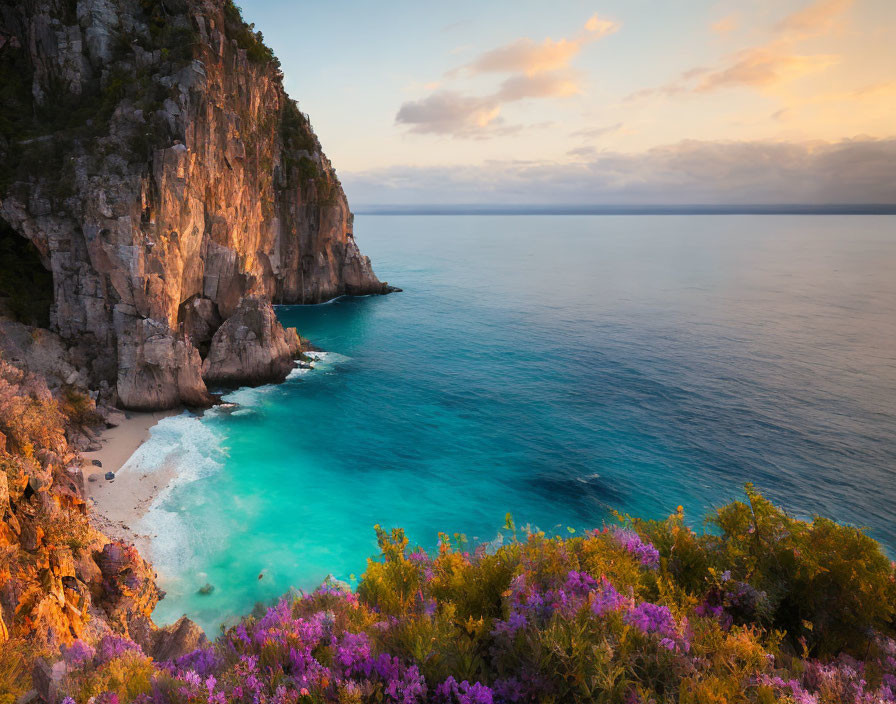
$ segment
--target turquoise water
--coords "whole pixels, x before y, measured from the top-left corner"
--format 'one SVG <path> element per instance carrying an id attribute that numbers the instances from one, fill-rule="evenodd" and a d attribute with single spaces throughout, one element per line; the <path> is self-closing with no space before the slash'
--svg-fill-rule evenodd
<path id="1" fill-rule="evenodd" d="M 155 536 L 152 557 L 168 593 L 154 614 L 164 624 L 186 613 L 210 630 L 293 587 L 311 589 L 330 573 L 345 579 L 362 574 L 366 558 L 375 552 L 373 524 L 405 527 L 413 541 L 432 548 L 439 530 L 491 541 L 499 533 L 506 512 L 546 530 L 599 526 L 611 508 L 659 518 L 682 503 L 695 523 L 750 481 L 801 516 L 816 512 L 869 527 L 874 537 L 896 546 L 896 216 L 360 216 L 355 224 L 360 244 L 381 277 L 403 287 L 405 293 L 278 310 L 281 318 L 328 353 L 313 371 L 295 374 L 282 385 L 240 390 L 228 395 L 240 408 L 162 421 L 132 461 L 150 466 L 175 463 L 181 477 L 150 511 L 141 527 Z M 210 596 L 196 594 L 207 581 L 216 587 Z"/>

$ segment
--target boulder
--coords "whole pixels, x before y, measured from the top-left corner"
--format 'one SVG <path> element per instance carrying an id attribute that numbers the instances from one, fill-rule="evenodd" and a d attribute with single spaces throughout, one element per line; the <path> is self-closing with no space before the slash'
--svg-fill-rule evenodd
<path id="1" fill-rule="evenodd" d="M 66 673 L 66 666 L 63 660 L 51 664 L 43 658 L 39 658 L 35 661 L 32 673 L 33 686 L 40 700 L 48 704 L 54 704 L 60 699 L 62 682 Z"/>
<path id="2" fill-rule="evenodd" d="M 184 616 L 175 623 L 155 632 L 153 639 L 153 646 L 149 652 L 154 659 L 159 662 L 172 661 L 204 645 L 207 641 L 205 634 L 199 626 L 185 616 Z"/>
<path id="3" fill-rule="evenodd" d="M 282 381 L 295 366 L 294 357 L 302 350 L 295 328 L 284 329 L 278 320 L 270 302 L 260 297 L 247 297 L 241 301 L 236 311 L 218 329 L 212 339 L 209 353 L 203 364 L 203 378 L 210 384 L 241 385 L 255 385 Z"/>

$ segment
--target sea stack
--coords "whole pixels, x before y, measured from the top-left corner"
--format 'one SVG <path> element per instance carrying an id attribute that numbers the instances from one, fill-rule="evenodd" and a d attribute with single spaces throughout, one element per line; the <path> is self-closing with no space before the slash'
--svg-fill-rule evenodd
<path id="1" fill-rule="evenodd" d="M 211 403 L 207 382 L 262 383 L 283 379 L 297 350 L 296 333 L 283 330 L 273 313 L 272 303 L 316 303 L 344 294 L 388 293 L 354 242 L 351 214 L 343 189 L 306 116 L 285 93 L 278 61 L 229 0 L 119 0 L 36 0 L 0 8 L 0 66 L 6 102 L 0 133 L 0 238 L 26 238 L 36 250 L 35 260 L 51 274 L 42 293 L 49 307 L 45 321 L 63 340 L 90 385 L 122 407 L 149 410 Z"/>

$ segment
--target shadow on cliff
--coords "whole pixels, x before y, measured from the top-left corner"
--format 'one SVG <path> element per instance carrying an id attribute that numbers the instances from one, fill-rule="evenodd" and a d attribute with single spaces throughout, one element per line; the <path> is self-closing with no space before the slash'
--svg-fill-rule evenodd
<path id="1" fill-rule="evenodd" d="M 34 244 L 14 231 L 4 219 L 0 218 L 0 315 L 7 315 L 18 322 L 40 327 L 48 327 L 50 322 L 50 308 L 53 301 L 53 280 L 51 272 L 44 266 L 39 253 Z"/>

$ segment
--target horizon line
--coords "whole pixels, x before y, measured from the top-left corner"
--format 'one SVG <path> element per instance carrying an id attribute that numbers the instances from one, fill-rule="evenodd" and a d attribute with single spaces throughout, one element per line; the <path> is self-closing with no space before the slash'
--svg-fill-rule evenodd
<path id="1" fill-rule="evenodd" d="M 659 204 L 631 205 L 553 204 L 530 205 L 526 204 L 363 204 L 351 210 L 355 215 L 738 215 L 896 215 L 896 204 L 808 204 L 792 203 L 788 204 L 683 204 L 679 205 Z"/>

